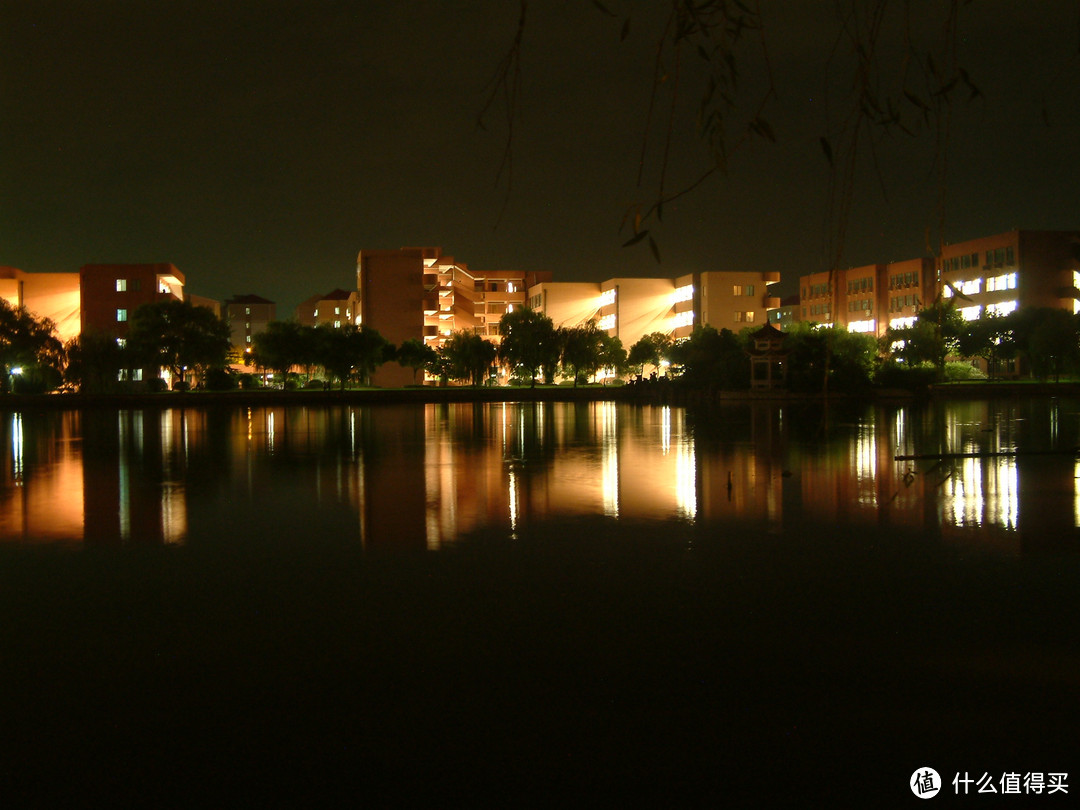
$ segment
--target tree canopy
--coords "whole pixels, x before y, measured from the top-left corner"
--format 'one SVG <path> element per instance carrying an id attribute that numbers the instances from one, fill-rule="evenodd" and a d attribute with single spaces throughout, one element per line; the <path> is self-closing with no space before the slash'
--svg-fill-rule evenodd
<path id="1" fill-rule="evenodd" d="M 14 307 L 5 299 L 0 298 L 0 393 L 8 393 L 11 389 L 13 377 L 19 378 L 14 382 L 16 389 L 27 391 L 41 391 L 52 390 L 60 383 L 65 359 L 64 346 L 55 334 L 55 326 L 49 319 L 36 317 L 23 307 Z"/>

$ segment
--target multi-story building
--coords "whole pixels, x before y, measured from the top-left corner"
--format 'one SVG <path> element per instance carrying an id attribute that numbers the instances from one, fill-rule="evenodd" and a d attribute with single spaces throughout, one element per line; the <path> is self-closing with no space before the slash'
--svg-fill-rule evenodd
<path id="1" fill-rule="evenodd" d="M 338 329 L 347 324 L 359 324 L 360 313 L 359 294 L 338 288 L 328 293 L 315 295 L 298 305 L 295 311 L 296 319 L 301 325 L 308 326 L 328 325 Z"/>
<path id="2" fill-rule="evenodd" d="M 254 294 L 235 296 L 225 302 L 225 318 L 230 326 L 231 344 L 234 350 L 242 354 L 250 350 L 254 336 L 266 330 L 268 324 L 276 319 L 276 306 L 274 302 Z"/>
<path id="3" fill-rule="evenodd" d="M 885 265 L 885 283 L 879 286 L 887 287 L 887 320 L 883 319 L 877 331 L 879 336 L 884 334 L 884 327 L 903 328 L 913 325 L 917 314 L 923 307 L 932 304 L 936 297 L 938 288 L 932 259 L 920 258 Z"/>
<path id="4" fill-rule="evenodd" d="M 172 298 L 184 300 L 184 277 L 173 264 L 155 264 L 105 264 L 85 265 L 80 269 L 81 332 L 92 331 L 109 335 L 120 340 L 126 339 L 129 319 L 139 305 Z"/>
<path id="5" fill-rule="evenodd" d="M 1080 311 L 1080 302 L 1077 297 L 1080 286 L 1080 232 L 1013 230 L 1005 233 L 944 246 L 937 265 L 942 298 L 957 297 L 956 305 L 965 319 L 972 320 L 984 313 L 1007 314 L 1019 308 L 1044 307 L 1063 309 L 1074 313 Z"/>
<path id="6" fill-rule="evenodd" d="M 688 337 L 698 325 L 735 331 L 766 322 L 768 310 L 779 306 L 779 299 L 769 293 L 768 286 L 780 280 L 777 273 L 713 271 L 689 274 L 675 278 L 613 278 L 597 283 L 544 283 L 529 289 L 529 306 L 548 315 L 557 326 L 573 327 L 594 319 L 599 328 L 620 339 L 627 350 L 647 334 L 660 332 L 678 339 Z"/>
<path id="7" fill-rule="evenodd" d="M 769 291 L 769 286 L 780 281 L 780 274 L 749 271 L 709 271 L 682 276 L 674 280 L 672 334 L 677 339 L 688 337 L 696 326 L 706 326 L 738 332 L 748 327 L 759 326 L 767 322 L 767 313 L 780 306 L 780 299 Z"/>
<path id="8" fill-rule="evenodd" d="M 932 260 L 922 258 L 886 264 L 875 264 L 812 274 L 800 277 L 799 320 L 827 325 L 837 325 L 853 332 L 867 333 L 877 337 L 883 336 L 889 326 L 898 327 L 911 324 L 918 310 L 934 297 L 935 285 Z"/>
<path id="9" fill-rule="evenodd" d="M 475 271 L 450 256 L 444 256 L 438 246 L 393 250 L 364 250 L 359 253 L 357 263 L 357 286 L 360 323 L 373 328 L 396 346 L 409 339 L 419 339 L 436 349 L 455 331 L 468 330 L 498 342 L 498 322 L 504 314 L 526 304 L 527 290 L 534 285 L 550 280 L 550 272 L 500 271 Z M 373 383 L 385 386 L 406 385 L 412 383 L 412 370 L 385 363 L 373 376 Z"/>
<path id="10" fill-rule="evenodd" d="M 57 337 L 64 343 L 80 334 L 80 273 L 28 273 L 16 268 L 0 266 L 0 297 L 6 300 L 12 307 L 23 307 L 37 318 L 47 318 L 55 324 Z"/>
<path id="11" fill-rule="evenodd" d="M 888 327 L 899 328 L 912 325 L 919 311 L 939 299 L 955 299 L 957 308 L 964 318 L 972 321 L 984 313 L 1007 314 L 1023 307 L 1049 307 L 1080 313 L 1080 231 L 1015 231 L 944 245 L 938 259 L 924 258 L 812 274 L 800 277 L 800 320 L 836 325 L 882 337 Z"/>

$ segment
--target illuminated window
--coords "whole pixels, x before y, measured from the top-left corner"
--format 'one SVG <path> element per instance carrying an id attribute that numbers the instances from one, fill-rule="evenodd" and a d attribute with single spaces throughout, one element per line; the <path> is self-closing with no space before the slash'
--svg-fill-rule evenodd
<path id="1" fill-rule="evenodd" d="M 597 324 L 598 328 L 602 331 L 608 331 L 616 328 L 616 317 L 614 313 L 601 317 Z"/>
<path id="2" fill-rule="evenodd" d="M 615 287 L 601 292 L 599 300 L 599 305 L 600 307 L 611 305 L 615 303 L 616 293 Z"/>
<path id="3" fill-rule="evenodd" d="M 978 319 L 982 309 L 981 305 L 972 305 L 974 306 L 962 307 L 959 311 L 964 320 L 971 321 Z"/>
<path id="4" fill-rule="evenodd" d="M 247 335 L 245 338 L 245 339 L 247 343 L 251 343 L 252 341 L 252 337 L 251 335 Z"/>
<path id="5" fill-rule="evenodd" d="M 126 322 L 128 318 L 128 313 L 127 309 L 123 308 L 116 309 L 116 318 L 117 322 Z"/>
<path id="6" fill-rule="evenodd" d="M 1018 306 L 1018 302 L 1015 300 L 987 305 L 986 309 L 988 313 L 1000 315 L 1006 315 L 1015 311 Z"/>
<path id="7" fill-rule="evenodd" d="M 514 283 L 512 282 L 508 282 L 507 287 L 507 292 L 512 293 L 516 292 L 516 288 Z"/>
<path id="8" fill-rule="evenodd" d="M 334 310 L 334 314 L 336 315 L 340 315 L 340 307 L 335 307 Z"/>
<path id="9" fill-rule="evenodd" d="M 693 285 L 685 285 L 675 289 L 672 296 L 672 303 L 679 303 L 692 300 L 694 292 L 694 288 Z"/>
<path id="10" fill-rule="evenodd" d="M 116 292 L 123 292 L 127 291 L 127 279 L 116 279 Z"/>
<path id="11" fill-rule="evenodd" d="M 336 328 L 340 328 L 341 324 L 341 320 L 335 320 L 333 323 L 333 327 Z"/>
<path id="12" fill-rule="evenodd" d="M 246 315 L 250 315 L 251 312 L 250 307 L 245 307 L 245 313 Z"/>
<path id="13" fill-rule="evenodd" d="M 166 282 L 159 280 L 158 291 L 159 293 L 168 294 L 172 292 L 169 286 Z"/>
<path id="14" fill-rule="evenodd" d="M 126 347 L 126 339 L 122 338 L 117 338 L 116 341 L 117 346 L 122 349 Z"/>
<path id="15" fill-rule="evenodd" d="M 673 316 L 672 323 L 672 327 L 673 329 L 685 326 L 689 326 L 693 324 L 694 318 L 694 312 L 691 310 L 684 312 L 677 313 Z"/>

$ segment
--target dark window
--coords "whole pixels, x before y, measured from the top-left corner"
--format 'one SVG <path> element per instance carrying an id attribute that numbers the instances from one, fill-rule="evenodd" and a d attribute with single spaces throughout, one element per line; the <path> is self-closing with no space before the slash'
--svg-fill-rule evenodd
<path id="1" fill-rule="evenodd" d="M 1006 248 L 1006 264 L 1010 266 L 1015 265 L 1014 248 L 1010 246 Z"/>

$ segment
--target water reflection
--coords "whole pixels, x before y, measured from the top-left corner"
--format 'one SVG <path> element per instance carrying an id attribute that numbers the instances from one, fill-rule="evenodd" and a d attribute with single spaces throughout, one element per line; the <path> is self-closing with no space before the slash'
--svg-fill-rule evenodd
<path id="1" fill-rule="evenodd" d="M 0 483 L 0 540 L 29 542 L 70 540 L 96 544 L 241 543 L 339 543 L 436 549 L 484 528 L 511 537 L 548 519 L 601 516 L 622 520 L 691 523 L 725 532 L 794 530 L 817 525 L 865 526 L 869 543 L 878 539 L 878 527 L 906 527 L 952 542 L 994 547 L 1015 553 L 1035 547 L 1072 547 L 1080 521 L 1080 463 L 1075 456 L 1080 408 L 1070 399 L 820 409 L 809 405 L 738 405 L 705 411 L 596 403 L 448 404 L 408 407 L 334 407 L 132 410 L 11 414 L 0 423 L 10 462 Z"/>

